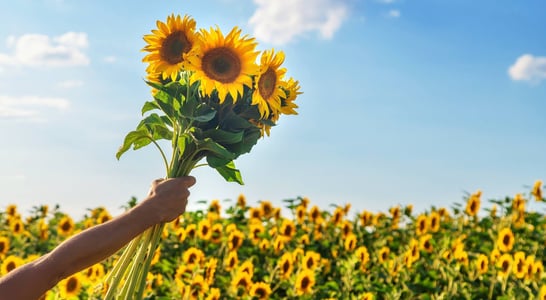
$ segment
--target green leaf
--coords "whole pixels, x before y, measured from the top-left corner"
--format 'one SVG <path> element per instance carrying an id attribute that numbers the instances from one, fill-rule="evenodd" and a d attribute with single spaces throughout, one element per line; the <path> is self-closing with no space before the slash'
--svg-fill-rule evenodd
<path id="1" fill-rule="evenodd" d="M 127 134 L 122 145 L 118 150 L 116 154 L 116 158 L 119 160 L 122 155 L 128 150 L 129 150 L 132 145 L 134 145 L 136 150 L 137 145 L 142 145 L 148 141 L 148 145 L 151 141 L 149 139 L 149 132 L 145 129 L 141 129 L 133 131 L 132 131 Z"/>
<path id="2" fill-rule="evenodd" d="M 231 152 L 221 145 L 217 143 L 210 138 L 205 138 L 202 142 L 198 144 L 199 149 L 201 150 L 208 151 L 212 154 L 219 157 L 219 158 L 223 158 L 231 160 L 235 158 L 235 155 Z"/>
<path id="3" fill-rule="evenodd" d="M 240 185 L 244 185 L 244 183 L 242 179 L 242 177 L 239 170 L 235 168 L 235 165 L 233 161 L 232 161 L 227 164 L 223 166 L 215 168 L 218 172 L 226 181 L 231 182 L 236 182 L 240 184 Z"/>
<path id="4" fill-rule="evenodd" d="M 208 165 L 213 168 L 221 167 L 226 165 L 227 164 L 233 160 L 225 158 L 221 158 L 214 156 L 210 155 L 206 157 Z"/>
<path id="5" fill-rule="evenodd" d="M 196 116 L 183 116 L 185 117 L 192 120 L 199 122 L 208 122 L 214 118 L 216 114 L 216 111 L 212 110 L 204 114 Z"/>
<path id="6" fill-rule="evenodd" d="M 211 139 L 220 144 L 226 145 L 227 144 L 234 144 L 242 141 L 243 137 L 244 131 L 232 132 L 226 131 L 219 129 L 212 129 L 204 132 L 203 131 L 203 136 L 211 138 Z"/>
<path id="7" fill-rule="evenodd" d="M 143 106 L 141 112 L 143 116 L 146 112 L 156 109 L 160 109 L 159 105 L 154 101 L 146 101 Z"/>

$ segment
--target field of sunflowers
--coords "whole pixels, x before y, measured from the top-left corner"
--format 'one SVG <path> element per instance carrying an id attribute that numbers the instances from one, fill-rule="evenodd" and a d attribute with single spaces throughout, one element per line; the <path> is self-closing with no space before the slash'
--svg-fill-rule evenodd
<path id="1" fill-rule="evenodd" d="M 414 212 L 411 205 L 391 207 L 387 212 L 351 211 L 351 205 L 333 206 L 331 210 L 322 210 L 306 198 L 285 200 L 285 208 L 275 207 L 267 200 L 254 207 L 248 206 L 243 194 L 235 201 L 203 201 L 204 210 L 187 212 L 164 228 L 161 245 L 154 255 L 146 287 L 146 299 L 535 299 L 546 299 L 544 264 L 546 257 L 546 219 L 544 215 L 526 208 L 529 201 L 544 202 L 542 181 L 537 181 L 529 192 L 502 199 L 483 200 L 480 191 L 468 195 L 463 203 L 456 203 L 449 207 L 433 207 L 423 212 Z M 103 208 L 90 209 L 83 219 L 75 220 L 57 207 L 38 206 L 29 212 L 22 212 L 13 204 L 0 208 L 0 274 L 5 275 L 13 269 L 46 253 L 64 240 L 85 229 L 107 221 L 113 217 Z M 46 294 L 42 299 L 101 299 L 106 288 L 102 283 L 107 273 L 120 256 L 114 256 L 64 280 Z M 127 207 L 135 204 L 136 199 L 132 199 Z"/>

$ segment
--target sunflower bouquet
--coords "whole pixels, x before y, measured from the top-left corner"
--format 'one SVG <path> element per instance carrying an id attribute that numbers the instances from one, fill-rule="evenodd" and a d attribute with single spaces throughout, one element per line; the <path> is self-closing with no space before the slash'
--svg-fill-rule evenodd
<path id="1" fill-rule="evenodd" d="M 166 168 L 166 177 L 171 178 L 189 175 L 193 168 L 209 165 L 228 181 L 244 184 L 240 172 L 235 166 L 234 160 L 244 153 L 249 153 L 259 139 L 265 135 L 269 136 L 271 128 L 277 123 L 281 114 L 297 114 L 295 100 L 300 93 L 299 82 L 291 78 L 285 79 L 286 68 L 281 67 L 284 60 L 284 52 L 269 50 L 259 53 L 255 39 L 243 34 L 236 26 L 225 36 L 218 27 L 196 31 L 196 21 L 190 17 L 169 15 L 166 22 L 157 21 L 157 28 L 143 38 L 147 44 L 142 50 L 149 53 L 143 58 L 143 62 L 148 63 L 146 83 L 152 88 L 153 99 L 144 103 L 142 110 L 143 118 L 134 130 L 128 133 L 116 155 L 118 159 L 131 148 L 135 150 L 153 144 L 159 149 Z M 132 241 L 125 249 L 116 265 L 108 275 L 104 285 L 107 290 L 105 299 L 141 299 L 146 281 L 146 276 L 154 253 L 159 243 L 163 225 L 157 225 Z M 160 144 L 161 140 L 171 141 L 172 151 L 169 159 Z"/>

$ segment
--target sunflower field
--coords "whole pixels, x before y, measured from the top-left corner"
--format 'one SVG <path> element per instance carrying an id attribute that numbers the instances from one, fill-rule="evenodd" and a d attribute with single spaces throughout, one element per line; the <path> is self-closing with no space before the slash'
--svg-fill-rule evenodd
<path id="1" fill-rule="evenodd" d="M 387 212 L 351 211 L 351 205 L 333 206 L 331 210 L 320 209 L 306 198 L 286 199 L 284 208 L 274 206 L 268 201 L 261 201 L 255 206 L 249 206 L 243 194 L 235 201 L 200 201 L 206 209 L 188 212 L 164 227 L 160 247 L 156 250 L 146 282 L 145 299 L 546 299 L 546 285 L 544 267 L 546 256 L 546 219 L 543 214 L 525 209 L 529 201 L 544 202 L 542 181 L 537 181 L 529 194 L 490 200 L 487 208 L 483 207 L 480 190 L 467 196 L 465 203 L 455 203 L 451 208 L 433 207 L 421 213 L 414 212 L 411 205 L 391 207 Z M 62 241 L 85 229 L 109 221 L 113 217 L 102 207 L 90 209 L 82 219 L 75 220 L 58 207 L 37 206 L 24 217 L 13 203 L 0 212 L 0 275 L 4 275 L 16 268 L 50 251 Z M 118 254 L 65 279 L 44 295 L 41 299 L 101 299 L 106 289 L 103 283 L 106 274 L 120 256 Z M 136 199 L 132 199 L 127 208 L 135 204 Z"/>

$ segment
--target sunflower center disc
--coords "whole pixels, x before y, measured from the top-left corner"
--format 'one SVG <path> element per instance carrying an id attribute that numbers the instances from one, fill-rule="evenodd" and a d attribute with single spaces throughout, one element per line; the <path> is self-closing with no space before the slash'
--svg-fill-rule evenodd
<path id="1" fill-rule="evenodd" d="M 202 67 L 205 74 L 212 79 L 224 83 L 232 83 L 238 78 L 241 72 L 241 62 L 239 57 L 232 50 L 225 47 L 222 47 L 213 49 L 205 54 L 202 59 Z"/>
<path id="2" fill-rule="evenodd" d="M 72 291 L 76 290 L 77 286 L 77 280 L 78 279 L 70 278 L 67 283 L 66 288 L 67 291 Z"/>
<path id="3" fill-rule="evenodd" d="M 179 63 L 183 61 L 183 53 L 187 52 L 191 49 L 191 45 L 183 31 L 174 32 L 167 37 L 163 42 L 160 53 L 162 58 L 170 64 L 175 64 Z"/>
<path id="4" fill-rule="evenodd" d="M 267 70 L 260 78 L 258 85 L 259 92 L 263 99 L 269 99 L 274 92 L 275 90 L 275 86 L 277 79 L 277 77 L 275 71 L 270 68 L 267 69 Z"/>

